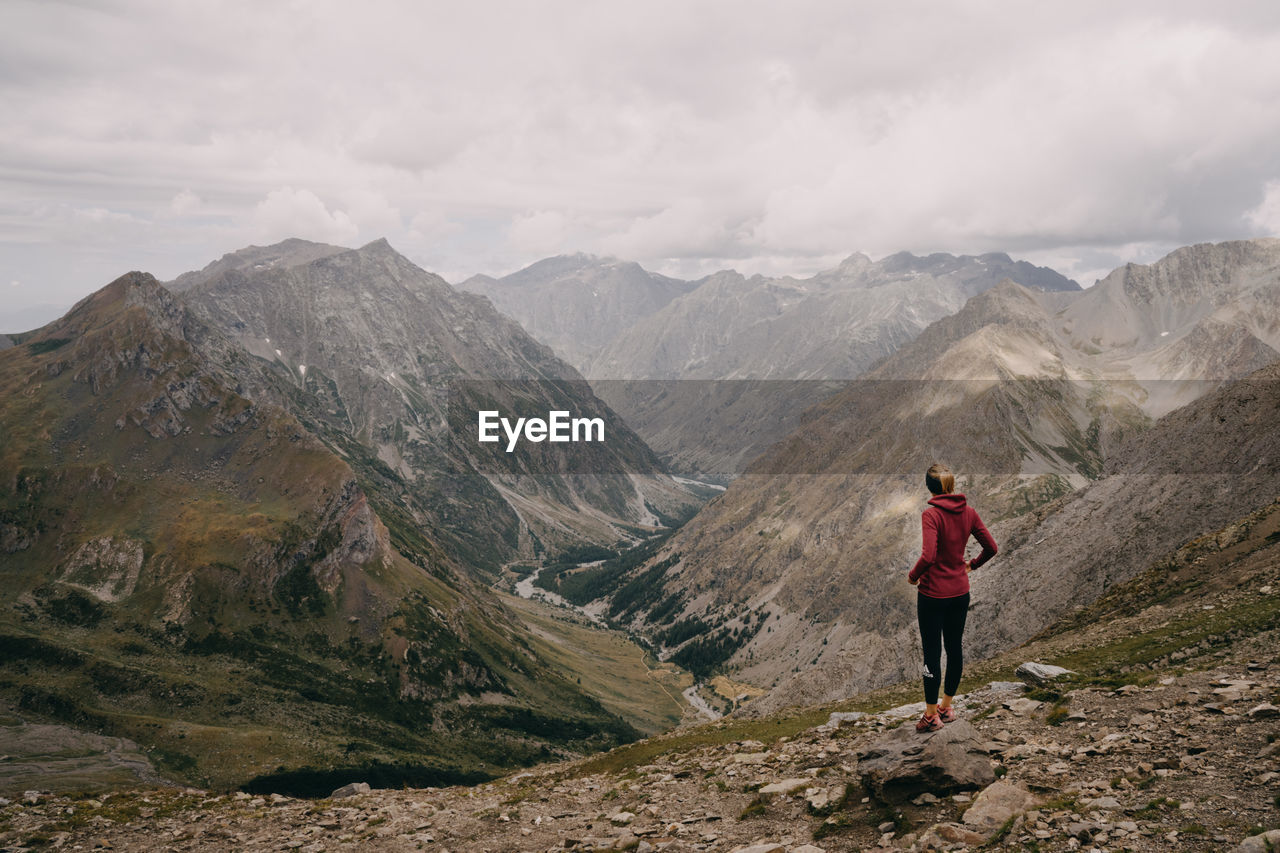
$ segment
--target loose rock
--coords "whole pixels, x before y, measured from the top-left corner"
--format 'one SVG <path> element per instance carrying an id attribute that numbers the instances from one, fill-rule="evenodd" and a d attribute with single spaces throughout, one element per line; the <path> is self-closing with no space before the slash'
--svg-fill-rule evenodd
<path id="1" fill-rule="evenodd" d="M 362 782 L 355 782 L 341 787 L 337 789 L 330 794 L 330 799 L 341 799 L 371 792 L 371 787 L 368 783 Z"/>
<path id="2" fill-rule="evenodd" d="M 981 791 L 963 817 L 963 823 L 972 830 L 983 833 L 989 837 L 1010 818 L 1033 807 L 1036 803 L 1036 798 L 1029 792 L 1020 786 L 1002 781 L 996 781 Z"/>
<path id="3" fill-rule="evenodd" d="M 1033 682 L 1038 685 L 1044 685 L 1067 675 L 1074 675 L 1074 671 L 1058 666 L 1033 662 L 1025 662 L 1018 667 L 1014 674 L 1026 680 Z"/>

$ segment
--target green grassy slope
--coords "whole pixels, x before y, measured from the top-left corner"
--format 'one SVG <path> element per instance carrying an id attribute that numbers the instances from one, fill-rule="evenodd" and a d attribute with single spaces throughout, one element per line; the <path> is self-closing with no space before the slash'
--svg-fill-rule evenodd
<path id="1" fill-rule="evenodd" d="M 557 754 L 608 747 L 637 733 L 537 655 L 507 611 L 458 573 L 426 531 L 415 531 L 413 563 L 397 550 L 350 468 L 285 412 L 237 393 L 239 384 L 209 355 L 227 352 L 149 277 L 132 273 L 95 294 L 62 319 L 0 354 L 0 702 L 22 714 L 138 741 L 163 771 L 185 781 L 222 788 L 273 775 L 264 785 L 302 792 L 347 776 L 423 782 L 468 779 Z"/>

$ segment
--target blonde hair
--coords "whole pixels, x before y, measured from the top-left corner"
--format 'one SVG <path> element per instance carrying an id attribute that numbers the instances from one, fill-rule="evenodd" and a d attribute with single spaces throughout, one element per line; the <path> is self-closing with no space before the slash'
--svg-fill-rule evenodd
<path id="1" fill-rule="evenodd" d="M 950 494 L 955 491 L 955 479 L 953 474 L 946 466 L 939 464 L 933 464 L 926 473 L 925 482 L 930 492 L 935 495 Z"/>

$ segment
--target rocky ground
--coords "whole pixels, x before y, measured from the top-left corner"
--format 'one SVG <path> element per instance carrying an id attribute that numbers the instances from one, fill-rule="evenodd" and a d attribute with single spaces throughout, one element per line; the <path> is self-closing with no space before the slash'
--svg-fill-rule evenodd
<path id="1" fill-rule="evenodd" d="M 523 851 L 607 849 L 813 853 L 817 850 L 928 849 L 992 846 L 1034 850 L 1226 850 L 1255 834 L 1245 849 L 1268 850 L 1258 833 L 1280 827 L 1280 676 L 1280 664 L 1256 659 L 1118 689 L 1087 687 L 1064 692 L 998 681 L 966 696 L 960 720 L 936 734 L 920 736 L 911 725 L 919 708 L 908 705 L 875 714 L 845 713 L 793 737 L 716 744 L 663 754 L 648 764 L 587 774 L 591 762 L 545 766 L 474 788 L 361 792 L 319 801 L 169 791 L 135 792 L 89 799 L 33 793 L 0 805 L 0 843 L 6 851 L 51 847 L 69 850 L 376 850 Z"/>

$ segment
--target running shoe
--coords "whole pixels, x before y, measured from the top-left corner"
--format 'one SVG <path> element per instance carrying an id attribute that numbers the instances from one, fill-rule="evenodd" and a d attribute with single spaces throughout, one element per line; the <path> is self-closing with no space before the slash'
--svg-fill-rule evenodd
<path id="1" fill-rule="evenodd" d="M 927 732 L 939 730 L 943 728 L 943 723 L 939 715 L 935 713 L 932 715 L 924 714 L 916 725 L 917 732 Z"/>
<path id="2" fill-rule="evenodd" d="M 944 724 L 952 722 L 957 719 L 957 715 L 953 705 L 945 708 L 939 708 L 938 716 Z"/>

